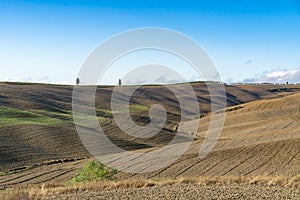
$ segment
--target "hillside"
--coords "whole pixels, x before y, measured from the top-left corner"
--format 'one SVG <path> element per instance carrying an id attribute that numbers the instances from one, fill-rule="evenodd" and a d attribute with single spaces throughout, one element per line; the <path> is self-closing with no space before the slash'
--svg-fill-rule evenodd
<path id="1" fill-rule="evenodd" d="M 187 153 L 178 160 L 171 166 L 158 172 L 142 175 L 146 178 L 157 177 L 173 177 L 201 175 L 283 175 L 292 176 L 300 172 L 299 153 L 300 132 L 298 124 L 300 119 L 299 110 L 300 100 L 299 85 L 227 85 L 226 89 L 229 108 L 226 112 L 227 116 L 224 130 L 213 152 L 203 159 L 199 159 L 198 152 L 210 117 L 208 104 L 210 101 L 206 85 L 202 83 L 192 83 L 198 97 L 201 110 L 208 114 L 200 120 L 200 127 L 197 139 Z M 86 160 L 90 156 L 81 143 L 75 130 L 72 118 L 71 104 L 72 96 L 72 86 L 67 86 L 32 84 L 18 84 L 0 83 L 0 134 L 1 138 L 0 147 L 0 171 L 7 172 L 11 170 L 11 174 L 0 178 L 0 186 L 7 186 L 19 183 L 38 183 L 50 181 L 60 181 L 68 179 Z M 178 118 L 178 104 L 170 91 L 161 86 L 144 86 L 135 92 L 132 98 L 132 108 L 131 113 L 134 119 L 141 123 L 147 123 L 141 119 L 147 118 L 148 107 L 155 103 L 162 103 L 168 112 L 168 122 L 166 128 L 155 137 L 148 139 L 133 139 L 120 131 L 116 125 L 111 121 L 110 98 L 113 87 L 99 87 L 97 91 L 96 104 L 99 121 L 112 141 L 124 149 L 131 150 L 153 148 L 161 146 L 172 139 Z M 118 173 L 119 178 L 137 177 L 141 175 Z M 169 87 L 180 87 L 180 85 L 173 85 Z"/>
<path id="2" fill-rule="evenodd" d="M 221 135 L 213 151 L 208 156 L 203 159 L 199 159 L 199 152 L 200 146 L 205 135 L 210 118 L 210 115 L 200 119 L 200 128 L 197 136 L 198 138 L 187 153 L 171 166 L 158 172 L 145 175 L 147 177 L 171 177 L 176 178 L 180 177 L 209 176 L 256 176 L 260 175 L 269 176 L 284 176 L 291 177 L 300 173 L 300 148 L 299 144 L 300 140 L 300 92 L 289 96 L 267 100 L 260 100 L 225 109 L 227 114 L 225 124 Z"/>

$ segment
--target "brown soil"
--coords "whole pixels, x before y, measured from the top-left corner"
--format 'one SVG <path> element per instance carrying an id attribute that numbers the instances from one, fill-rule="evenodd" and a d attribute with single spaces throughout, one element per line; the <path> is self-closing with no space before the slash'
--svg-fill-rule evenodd
<path id="1" fill-rule="evenodd" d="M 142 188 L 121 190 L 107 190 L 88 192 L 72 193 L 70 194 L 54 195 L 45 199 L 51 200 L 58 199 L 73 200 L 82 199 L 101 200 L 112 199 L 110 200 L 119 199 L 146 199 L 150 200 L 157 199 L 180 199 L 184 200 L 189 199 L 203 199 L 207 200 L 214 199 L 258 199 L 260 200 L 265 199 L 274 200 L 289 199 L 298 200 L 300 195 L 300 190 L 293 188 L 271 187 L 262 186 L 256 185 L 239 185 L 221 186 L 215 185 L 209 186 L 205 186 L 193 184 L 176 184 L 178 185 L 166 186 L 158 186 Z"/>

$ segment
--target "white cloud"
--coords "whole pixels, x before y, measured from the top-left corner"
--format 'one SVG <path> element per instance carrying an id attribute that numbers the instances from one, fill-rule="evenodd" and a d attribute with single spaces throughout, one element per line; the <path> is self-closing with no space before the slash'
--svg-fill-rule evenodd
<path id="1" fill-rule="evenodd" d="M 285 69 L 274 70 L 269 72 L 267 72 L 252 78 L 246 79 L 245 79 L 241 82 L 248 83 L 266 83 L 264 82 L 273 83 L 283 83 L 287 82 L 292 83 L 300 83 L 300 68 L 296 68 L 298 69 L 289 70 Z"/>
<path id="2" fill-rule="evenodd" d="M 58 84 L 65 84 L 63 85 L 73 84 L 68 81 L 56 81 L 50 80 L 52 79 L 48 76 L 43 77 L 38 78 L 30 77 L 17 77 L 7 78 L 3 80 L 0 81 L 9 82 L 20 82 L 37 83 L 41 83 Z"/>

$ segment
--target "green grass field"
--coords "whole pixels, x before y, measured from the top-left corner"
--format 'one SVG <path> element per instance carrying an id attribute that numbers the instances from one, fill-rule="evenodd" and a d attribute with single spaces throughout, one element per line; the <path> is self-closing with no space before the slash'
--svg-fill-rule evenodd
<path id="1" fill-rule="evenodd" d="M 149 109 L 147 106 L 136 104 L 130 104 L 129 107 L 129 112 L 136 113 L 146 111 L 150 110 Z"/>
<path id="2" fill-rule="evenodd" d="M 56 112 L 47 111 L 43 110 L 26 110 L 26 111 L 18 109 L 0 106 L 0 127 L 11 125 L 34 124 L 39 125 L 54 126 L 59 125 L 65 123 L 73 123 L 72 111 Z M 112 112 L 109 110 L 97 109 L 97 116 L 100 123 L 105 121 L 105 117 L 106 118 L 112 117 Z M 129 106 L 129 113 L 136 113 L 146 111 L 148 110 L 148 107 L 141 105 L 133 104 Z"/>
<path id="3" fill-rule="evenodd" d="M 12 125 L 31 124 L 45 125 L 50 126 L 54 126 L 61 123 L 64 123 L 64 121 L 58 118 L 48 116 L 36 113 L 33 112 L 35 111 L 25 111 L 17 109 L 10 108 L 1 106 L 0 109 L 0 126 Z"/>
<path id="4" fill-rule="evenodd" d="M 150 110 L 149 109 L 147 106 L 136 104 L 130 104 L 129 107 L 129 112 L 132 113 L 138 113 L 146 111 Z M 97 116 L 100 117 L 105 118 L 109 118 L 113 116 L 112 111 L 110 110 L 100 109 L 96 109 Z M 126 112 L 126 110 L 122 110 L 119 112 Z"/>

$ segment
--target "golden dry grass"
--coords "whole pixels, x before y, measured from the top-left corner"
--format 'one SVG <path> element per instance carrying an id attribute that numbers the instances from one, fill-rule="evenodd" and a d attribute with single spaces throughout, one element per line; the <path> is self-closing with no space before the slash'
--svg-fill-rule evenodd
<path id="1" fill-rule="evenodd" d="M 0 191 L 0 198 L 4 200 L 11 200 L 42 199 L 46 197 L 54 195 L 69 194 L 74 194 L 80 192 L 89 192 L 107 190 L 119 190 L 130 189 L 143 188 L 157 186 L 162 186 L 180 184 L 192 184 L 208 186 L 213 185 L 223 186 L 234 185 L 258 185 L 270 187 L 275 186 L 288 187 L 292 187 L 299 188 L 300 184 L 300 177 L 298 174 L 297 176 L 290 178 L 283 176 L 257 176 L 253 177 L 249 176 L 230 176 L 212 177 L 208 176 L 204 177 L 183 177 L 176 179 L 165 178 L 163 179 L 148 179 L 136 178 L 118 181 L 112 181 L 90 182 L 72 184 L 64 186 L 65 185 L 57 185 L 49 184 L 20 186 L 5 190 Z"/>

